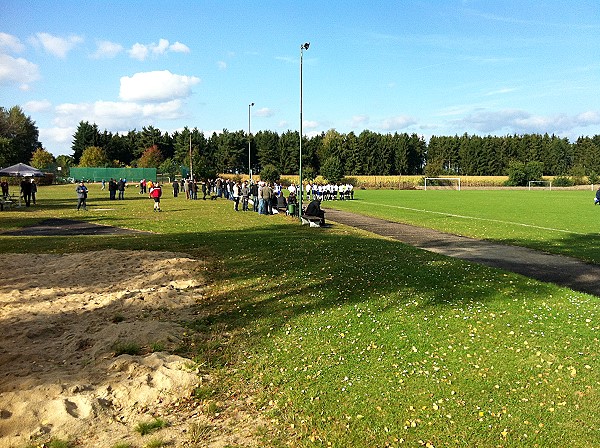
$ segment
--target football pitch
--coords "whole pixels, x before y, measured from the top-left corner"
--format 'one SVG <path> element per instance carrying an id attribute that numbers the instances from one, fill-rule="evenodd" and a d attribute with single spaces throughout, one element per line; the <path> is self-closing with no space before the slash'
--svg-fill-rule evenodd
<path id="1" fill-rule="evenodd" d="M 538 190 L 357 190 L 354 201 L 338 201 L 325 203 L 325 207 L 331 207 L 451 233 L 503 243 L 522 246 L 570 256 L 594 262 L 600 264 L 600 207 L 594 205 L 593 199 L 595 192 L 591 190 Z"/>

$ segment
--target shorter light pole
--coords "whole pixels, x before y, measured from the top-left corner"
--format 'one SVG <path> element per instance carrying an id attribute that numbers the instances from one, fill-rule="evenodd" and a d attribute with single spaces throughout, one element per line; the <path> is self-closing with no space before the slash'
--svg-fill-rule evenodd
<path id="1" fill-rule="evenodd" d="M 190 180 L 194 181 L 193 180 L 193 171 L 192 152 L 192 136 L 190 131 L 189 142 L 189 148 L 190 166 Z"/>
<path id="2" fill-rule="evenodd" d="M 251 157 L 251 108 L 255 103 L 253 102 L 248 105 L 248 153 L 249 167 L 248 165 L 249 171 L 249 176 L 251 182 L 252 180 Z"/>

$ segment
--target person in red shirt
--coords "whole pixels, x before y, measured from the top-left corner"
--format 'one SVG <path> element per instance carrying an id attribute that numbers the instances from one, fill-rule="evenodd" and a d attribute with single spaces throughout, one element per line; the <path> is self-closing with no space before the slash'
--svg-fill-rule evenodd
<path id="1" fill-rule="evenodd" d="M 159 212 L 161 211 L 160 206 L 160 198 L 162 195 L 162 190 L 159 183 L 157 182 L 156 184 L 152 185 L 152 186 L 149 191 L 149 196 L 154 199 L 154 211 L 158 211 Z"/>

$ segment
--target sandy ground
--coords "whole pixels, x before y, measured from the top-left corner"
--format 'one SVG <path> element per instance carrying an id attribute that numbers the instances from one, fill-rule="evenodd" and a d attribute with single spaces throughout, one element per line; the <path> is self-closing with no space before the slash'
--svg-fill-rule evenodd
<path id="1" fill-rule="evenodd" d="M 204 414 L 202 407 L 190 404 L 189 398 L 197 385 L 208 380 L 197 373 L 189 360 L 168 353 L 179 345 L 187 330 L 177 322 L 193 319 L 199 301 L 203 301 L 202 262 L 178 254 L 137 251 L 133 252 L 107 250 L 66 255 L 41 254 L 37 255 L 4 254 L 1 258 L 2 272 L 0 283 L 0 447 L 40 446 L 51 438 L 74 441 L 77 446 L 113 447 L 118 443 L 127 443 L 132 447 L 142 447 L 154 438 L 160 438 L 170 446 L 218 447 L 233 443 L 237 446 L 255 446 L 251 433 L 256 424 L 249 416 L 235 412 L 217 417 Z M 141 437 L 134 429 L 138 423 L 149 421 L 157 417 L 163 418 L 170 425 L 152 435 Z M 115 355 L 118 344 L 135 343 L 143 348 L 142 355 Z"/>

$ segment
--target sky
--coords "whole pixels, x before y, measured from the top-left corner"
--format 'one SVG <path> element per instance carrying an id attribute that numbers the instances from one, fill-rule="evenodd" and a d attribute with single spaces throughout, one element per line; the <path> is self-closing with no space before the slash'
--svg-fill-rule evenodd
<path id="1" fill-rule="evenodd" d="M 171 133 L 189 126 L 210 135 L 224 129 L 250 131 L 270 130 L 280 133 L 300 128 L 300 65 L 302 55 L 302 100 L 303 134 L 310 136 L 333 129 L 341 132 L 416 133 L 427 140 L 433 135 L 494 135 L 548 133 L 575 140 L 580 136 L 600 134 L 600 3 L 596 0 L 503 0 L 311 0 L 297 1 L 185 0 L 3 0 L 0 4 L 0 107 L 19 106 L 37 125 L 43 147 L 55 155 L 71 155 L 72 138 L 81 120 L 96 123 L 101 131 L 124 132 L 150 126 Z M 311 46 L 300 52 L 305 41 Z"/>

